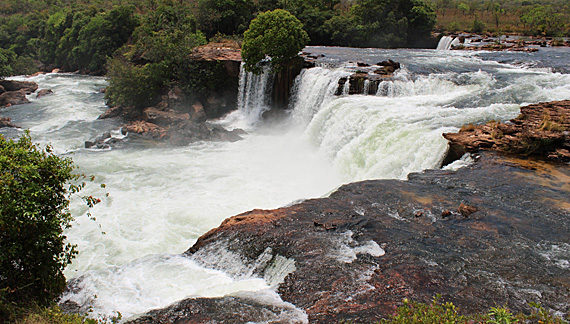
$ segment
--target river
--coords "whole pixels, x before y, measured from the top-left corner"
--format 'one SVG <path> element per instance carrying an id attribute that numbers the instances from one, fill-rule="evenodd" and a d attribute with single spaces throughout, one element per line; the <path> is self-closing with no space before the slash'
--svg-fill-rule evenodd
<path id="1" fill-rule="evenodd" d="M 239 110 L 215 122 L 229 128 L 243 128 L 249 133 L 239 142 L 201 142 L 182 147 L 171 147 L 143 141 L 130 142 L 122 148 L 107 150 L 84 149 L 84 143 L 107 131 L 120 138 L 120 121 L 96 119 L 106 108 L 100 89 L 106 86 L 106 79 L 72 74 L 48 74 L 22 79 L 38 82 L 40 89 L 52 89 L 54 94 L 36 99 L 33 93 L 29 104 L 2 109 L 1 116 L 12 118 L 12 122 L 30 130 L 33 139 L 42 144 L 51 144 L 58 154 L 72 157 L 82 173 L 96 175 L 96 180 L 83 191 L 102 198 L 102 203 L 91 209 L 96 221 L 89 220 L 84 206 L 78 198 L 71 205 L 76 222 L 67 233 L 69 241 L 78 245 L 79 255 L 66 270 L 67 279 L 76 278 L 76 289 L 63 295 L 62 300 L 74 301 L 97 314 L 111 316 L 119 311 L 126 318 L 193 296 L 222 296 L 243 291 L 262 292 L 270 298 L 279 299 L 272 291 L 272 284 L 248 274 L 248 266 L 228 256 L 234 271 L 228 273 L 207 268 L 203 262 L 180 256 L 200 235 L 217 226 L 227 217 L 256 208 L 276 208 L 309 198 L 325 196 L 342 184 L 359 180 L 387 178 L 405 179 L 408 173 L 440 167 L 447 145 L 441 134 L 458 130 L 461 125 L 496 120 L 506 121 L 517 116 L 519 105 L 570 98 L 569 52 L 567 48 L 547 48 L 535 53 L 360 49 L 309 46 L 305 51 L 323 55 L 316 68 L 304 70 L 297 80 L 293 91 L 290 114 L 282 122 L 264 123 L 259 116 L 264 109 L 264 79 L 242 73 Z M 382 83 L 377 95 L 333 96 L 338 79 L 349 74 L 357 61 L 373 64 L 388 59 L 400 62 L 402 67 L 391 81 Z M 6 136 L 17 136 L 20 130 L 1 129 Z"/>

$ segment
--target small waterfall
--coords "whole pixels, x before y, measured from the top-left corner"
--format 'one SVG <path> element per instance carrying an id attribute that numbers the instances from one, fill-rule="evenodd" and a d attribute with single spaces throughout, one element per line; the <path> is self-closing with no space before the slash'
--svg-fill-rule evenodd
<path id="1" fill-rule="evenodd" d="M 308 69 L 304 69 L 296 79 L 292 91 L 292 97 L 290 103 L 289 108 L 293 110 L 293 118 L 305 126 L 317 111 L 327 102 L 334 98 L 334 94 L 338 87 L 339 78 L 346 77 L 351 73 L 340 69 L 332 69 L 319 67 Z"/>
<path id="2" fill-rule="evenodd" d="M 368 79 L 364 81 L 363 91 L 363 95 L 368 95 L 370 90 L 370 79 L 369 81 Z"/>
<path id="3" fill-rule="evenodd" d="M 264 67 L 263 72 L 258 75 L 246 71 L 242 62 L 240 70 L 238 101 L 238 111 L 248 124 L 255 124 L 261 117 L 264 112 L 270 109 L 270 94 L 273 82 L 273 74 L 269 71 L 269 67 Z"/>
<path id="4" fill-rule="evenodd" d="M 450 36 L 443 36 L 440 40 L 438 44 L 436 49 L 439 50 L 449 50 L 454 46 L 458 45 L 460 43 L 458 38 Z"/>

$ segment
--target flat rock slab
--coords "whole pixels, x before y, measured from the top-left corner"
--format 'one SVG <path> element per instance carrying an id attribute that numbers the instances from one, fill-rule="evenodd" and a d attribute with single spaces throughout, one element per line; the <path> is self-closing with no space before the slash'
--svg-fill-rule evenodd
<path id="1" fill-rule="evenodd" d="M 406 298 L 427 303 L 438 293 L 458 306 L 461 313 L 486 312 L 489 307 L 506 304 L 514 311 L 529 311 L 528 302 L 541 302 L 546 308 L 565 313 L 570 309 L 570 170 L 569 165 L 514 159 L 483 151 L 475 165 L 455 171 L 434 170 L 410 175 L 408 181 L 388 180 L 364 181 L 343 186 L 328 198 L 307 200 L 299 204 L 274 210 L 256 210 L 232 217 L 201 237 L 185 254 L 206 266 L 223 270 L 237 277 L 244 276 L 243 270 L 229 268 L 222 255 L 233 255 L 246 265 L 250 275 L 263 277 L 275 286 L 282 300 L 305 312 L 310 323 L 333 323 L 346 319 L 368 324 L 388 316 Z M 142 318 L 135 323 L 238 323 L 250 321 L 259 322 L 264 318 L 237 320 L 231 315 L 250 308 L 249 304 L 229 296 L 214 301 L 204 298 L 190 299 Z M 204 302 L 213 306 L 203 311 Z M 289 323 L 304 322 L 293 318 Z"/>

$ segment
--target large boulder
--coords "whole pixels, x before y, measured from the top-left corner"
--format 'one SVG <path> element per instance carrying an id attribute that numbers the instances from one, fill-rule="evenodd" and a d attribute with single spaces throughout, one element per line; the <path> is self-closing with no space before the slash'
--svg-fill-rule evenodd
<path id="1" fill-rule="evenodd" d="M 8 91 L 4 93 L 0 94 L 0 107 L 5 107 L 15 105 L 28 103 L 30 102 L 26 97 L 26 90 L 19 90 L 17 91 Z"/>
<path id="2" fill-rule="evenodd" d="M 18 128 L 20 127 L 13 124 L 12 125 L 11 119 L 7 117 L 0 117 L 0 128 L 8 127 L 13 128 Z"/>
<path id="3" fill-rule="evenodd" d="M 25 81 L 3 80 L 5 79 L 1 80 L 0 81 L 0 86 L 1 86 L 7 91 L 17 91 L 24 90 L 25 94 L 30 94 L 34 92 L 38 89 L 38 86 L 35 82 Z"/>
<path id="4" fill-rule="evenodd" d="M 36 96 L 36 98 L 38 98 L 52 94 L 53 94 L 53 91 L 50 89 L 43 89 L 39 91 L 38 92 Z"/>

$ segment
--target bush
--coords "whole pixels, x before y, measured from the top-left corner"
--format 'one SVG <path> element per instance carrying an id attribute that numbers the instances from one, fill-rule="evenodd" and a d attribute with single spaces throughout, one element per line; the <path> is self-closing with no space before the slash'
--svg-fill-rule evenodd
<path id="1" fill-rule="evenodd" d="M 10 305 L 28 305 L 34 303 L 41 305 L 47 305 L 64 290 L 66 282 L 63 273 L 64 268 L 69 264 L 76 254 L 75 246 L 65 241 L 64 229 L 69 228 L 73 219 L 69 210 L 69 198 L 83 189 L 84 183 L 75 184 L 82 177 L 73 173 L 74 165 L 70 158 L 61 158 L 54 154 L 48 145 L 43 149 L 32 143 L 29 133 L 26 132 L 18 141 L 5 140 L 0 134 L 0 247 L 0 311 L 8 309 Z M 99 201 L 92 197 L 84 197 L 90 207 Z M 7 314 L 0 314 L 0 318 Z"/>
<path id="2" fill-rule="evenodd" d="M 297 55 L 305 46 L 309 40 L 307 33 L 303 29 L 303 25 L 298 19 L 286 10 L 277 9 L 275 10 L 262 13 L 255 19 L 251 23 L 248 30 L 244 34 L 244 40 L 241 54 L 244 61 L 246 70 L 257 73 L 261 72 L 260 67 L 256 65 L 270 56 L 271 59 L 270 63 L 273 70 L 278 70 L 282 68 L 284 64 Z"/>

